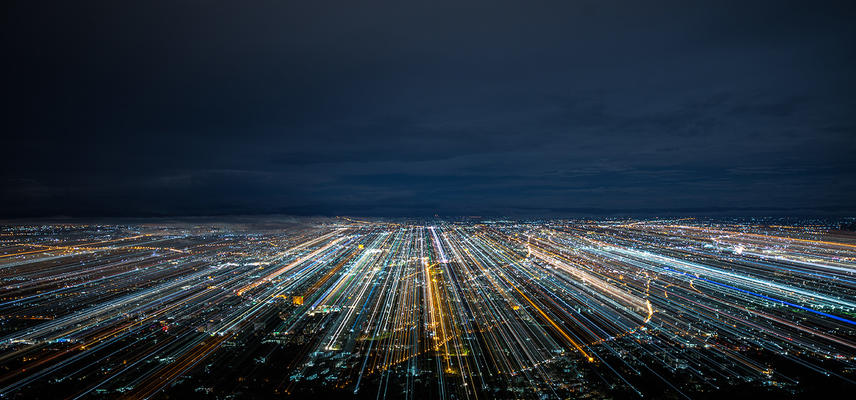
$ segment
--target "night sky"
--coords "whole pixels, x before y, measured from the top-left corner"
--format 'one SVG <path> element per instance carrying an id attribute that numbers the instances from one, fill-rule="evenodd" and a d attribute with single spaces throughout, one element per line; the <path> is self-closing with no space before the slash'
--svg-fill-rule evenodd
<path id="1" fill-rule="evenodd" d="M 765 213 L 846 213 L 856 211 L 856 4 L 852 1 L 486 1 L 261 1 L 228 3 L 217 1 L 26 1 L 4 1 L 3 43 L 4 121 L 0 163 L 0 217 L 93 216 L 149 216 L 265 214 L 393 216 L 462 215 L 558 216 L 582 214 Z"/>

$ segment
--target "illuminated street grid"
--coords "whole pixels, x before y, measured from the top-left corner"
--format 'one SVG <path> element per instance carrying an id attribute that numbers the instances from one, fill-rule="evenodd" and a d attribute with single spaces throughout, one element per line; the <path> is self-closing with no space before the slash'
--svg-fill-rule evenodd
<path id="1" fill-rule="evenodd" d="M 856 388 L 856 235 L 809 224 L 795 226 L 694 220 L 402 222 L 364 221 L 340 218 L 304 220 L 276 229 L 182 224 L 5 226 L 0 234 L 0 344 L 0 394 L 11 398 L 53 393 L 58 397 L 222 396 L 228 392 L 237 397 L 342 393 L 343 397 L 452 399 L 593 396 L 691 398 L 730 388 L 750 387 L 776 394 L 799 394 L 808 382 Z"/>

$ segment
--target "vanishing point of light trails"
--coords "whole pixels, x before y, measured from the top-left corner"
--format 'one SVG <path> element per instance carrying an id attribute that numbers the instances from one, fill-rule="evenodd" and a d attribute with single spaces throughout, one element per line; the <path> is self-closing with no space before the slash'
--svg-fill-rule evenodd
<path id="1" fill-rule="evenodd" d="M 362 398 L 489 399 L 493 398 L 644 397 L 693 398 L 740 391 L 779 396 L 806 395 L 815 390 L 856 389 L 856 235 L 821 225 L 679 220 L 404 222 L 364 221 L 344 218 L 289 221 L 273 228 L 266 224 L 15 225 L 1 228 L 0 241 L 0 398 L 139 398 L 183 396 L 205 398 L 339 395 Z"/>

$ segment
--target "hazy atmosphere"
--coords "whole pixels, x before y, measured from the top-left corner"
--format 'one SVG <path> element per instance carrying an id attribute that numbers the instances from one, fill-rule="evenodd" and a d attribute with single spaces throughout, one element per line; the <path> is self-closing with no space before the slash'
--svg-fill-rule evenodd
<path id="1" fill-rule="evenodd" d="M 0 161 L 0 217 L 91 216 L 159 216 L 281 213 L 311 215 L 559 215 L 579 213 L 845 213 L 854 211 L 856 192 L 856 77 L 856 13 L 852 2 L 730 1 L 387 2 L 261 1 L 250 7 L 218 1 L 138 2 L 12 2 L 4 6 L 4 151 Z"/>

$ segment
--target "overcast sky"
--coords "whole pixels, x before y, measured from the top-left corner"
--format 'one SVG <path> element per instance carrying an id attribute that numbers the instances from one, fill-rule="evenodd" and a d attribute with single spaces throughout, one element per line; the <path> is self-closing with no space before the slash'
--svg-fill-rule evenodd
<path id="1" fill-rule="evenodd" d="M 28 1 L 5 1 L 3 30 L 4 128 L 0 166 L 0 217 L 205 215 L 266 213 L 350 215 L 566 215 L 584 213 L 826 212 L 845 213 L 856 209 L 856 8 L 854 1 L 448 1 L 102 1 Z"/>

